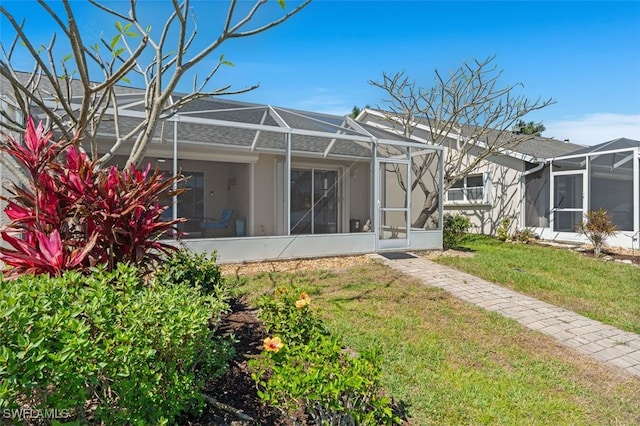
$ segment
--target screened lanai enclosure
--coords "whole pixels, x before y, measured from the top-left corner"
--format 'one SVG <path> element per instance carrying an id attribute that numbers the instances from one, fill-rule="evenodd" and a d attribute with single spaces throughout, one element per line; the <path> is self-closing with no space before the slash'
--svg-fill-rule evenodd
<path id="1" fill-rule="evenodd" d="M 180 227 L 186 234 L 180 243 L 198 252 L 217 253 L 219 262 L 233 262 L 363 253 L 381 250 L 442 249 L 441 205 L 433 211 L 426 225 L 416 229 L 411 225 L 422 211 L 429 193 L 441 200 L 443 158 L 441 148 L 414 142 L 399 135 L 357 122 L 350 118 L 262 105 L 207 98 L 188 103 L 179 113 L 165 119 L 149 147 L 145 159 L 169 174 L 180 173 L 190 177 L 184 184 L 188 190 L 167 206 L 166 217 L 183 217 L 188 220 Z M 121 124 L 133 127 L 143 113 L 141 100 L 132 93 L 130 102 L 118 110 Z M 102 139 L 109 143 L 114 133 L 107 122 L 100 131 Z M 124 164 L 127 147 L 123 147 L 115 162 Z"/>
<path id="2" fill-rule="evenodd" d="M 606 209 L 619 231 L 616 236 L 606 241 L 610 245 L 640 249 L 640 141 L 625 139 L 617 139 L 554 159 L 542 169 L 526 176 L 525 188 L 526 196 L 526 226 L 535 229 L 543 239 L 586 241 L 584 237 L 577 233 L 577 228 L 588 210 Z"/>

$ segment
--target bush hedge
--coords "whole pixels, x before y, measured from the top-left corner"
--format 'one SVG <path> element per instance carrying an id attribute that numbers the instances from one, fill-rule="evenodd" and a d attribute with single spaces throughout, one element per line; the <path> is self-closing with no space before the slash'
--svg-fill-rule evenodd
<path id="1" fill-rule="evenodd" d="M 204 405 L 200 391 L 208 379 L 222 373 L 233 355 L 232 342 L 212 337 L 211 322 L 215 322 L 229 306 L 221 295 L 204 294 L 201 288 L 178 283 L 151 281 L 144 283 L 137 268 L 121 263 L 111 272 L 98 268 L 88 275 L 69 270 L 58 277 L 25 275 L 15 280 L 0 282 L 0 414 L 19 407 L 35 410 L 55 410 L 83 423 L 89 419 L 106 424 L 170 423 L 181 412 L 198 410 Z"/>

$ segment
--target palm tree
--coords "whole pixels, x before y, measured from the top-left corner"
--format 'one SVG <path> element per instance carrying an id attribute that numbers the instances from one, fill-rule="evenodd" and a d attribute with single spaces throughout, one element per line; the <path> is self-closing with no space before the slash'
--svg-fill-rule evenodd
<path id="1" fill-rule="evenodd" d="M 515 130 L 522 134 L 540 136 L 542 132 L 546 130 L 546 129 L 542 122 L 536 123 L 533 121 L 526 122 L 521 119 L 514 125 L 514 130 Z"/>

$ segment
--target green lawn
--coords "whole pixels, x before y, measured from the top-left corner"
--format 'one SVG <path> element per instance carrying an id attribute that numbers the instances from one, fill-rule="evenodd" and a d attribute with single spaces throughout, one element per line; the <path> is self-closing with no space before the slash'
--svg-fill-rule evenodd
<path id="1" fill-rule="evenodd" d="M 426 286 L 385 266 L 373 263 L 337 271 L 303 271 L 296 273 L 265 273 L 244 277 L 238 290 L 252 299 L 282 284 L 291 282 L 311 295 L 313 308 L 325 319 L 329 327 L 344 338 L 348 345 L 358 350 L 381 347 L 383 359 L 383 385 L 396 402 L 405 403 L 410 425 L 473 425 L 480 424 L 503 425 L 579 425 L 640 424 L 640 379 L 625 376 L 571 350 L 559 346 L 550 338 L 539 333 L 524 329 L 516 322 L 457 300 L 444 291 Z"/>
<path id="2" fill-rule="evenodd" d="M 585 316 L 631 332 L 640 333 L 640 268 L 586 257 L 572 251 L 545 246 L 507 243 L 486 236 L 470 235 L 463 240 L 461 247 L 470 250 L 475 254 L 471 257 L 445 256 L 437 257 L 436 261 L 478 276 L 490 281 L 579 313 Z"/>

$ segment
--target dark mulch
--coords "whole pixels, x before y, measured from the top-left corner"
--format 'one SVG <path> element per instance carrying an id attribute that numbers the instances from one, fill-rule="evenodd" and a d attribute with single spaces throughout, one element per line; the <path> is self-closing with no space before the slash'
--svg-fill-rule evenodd
<path id="1" fill-rule="evenodd" d="M 257 317 L 255 312 L 245 300 L 233 299 L 231 303 L 231 312 L 222 319 L 219 331 L 222 335 L 233 335 L 237 341 L 236 348 L 236 355 L 225 375 L 210 382 L 205 390 L 206 394 L 214 398 L 221 403 L 242 411 L 246 415 L 252 418 L 252 421 L 243 420 L 236 415 L 208 404 L 200 417 L 186 417 L 180 420 L 180 424 L 193 426 L 214 425 L 225 425 L 234 426 L 257 425 L 287 426 L 295 424 L 277 409 L 263 405 L 257 396 L 256 387 L 247 366 L 247 362 L 251 357 L 259 354 L 261 342 L 267 336 L 264 327 Z"/>

